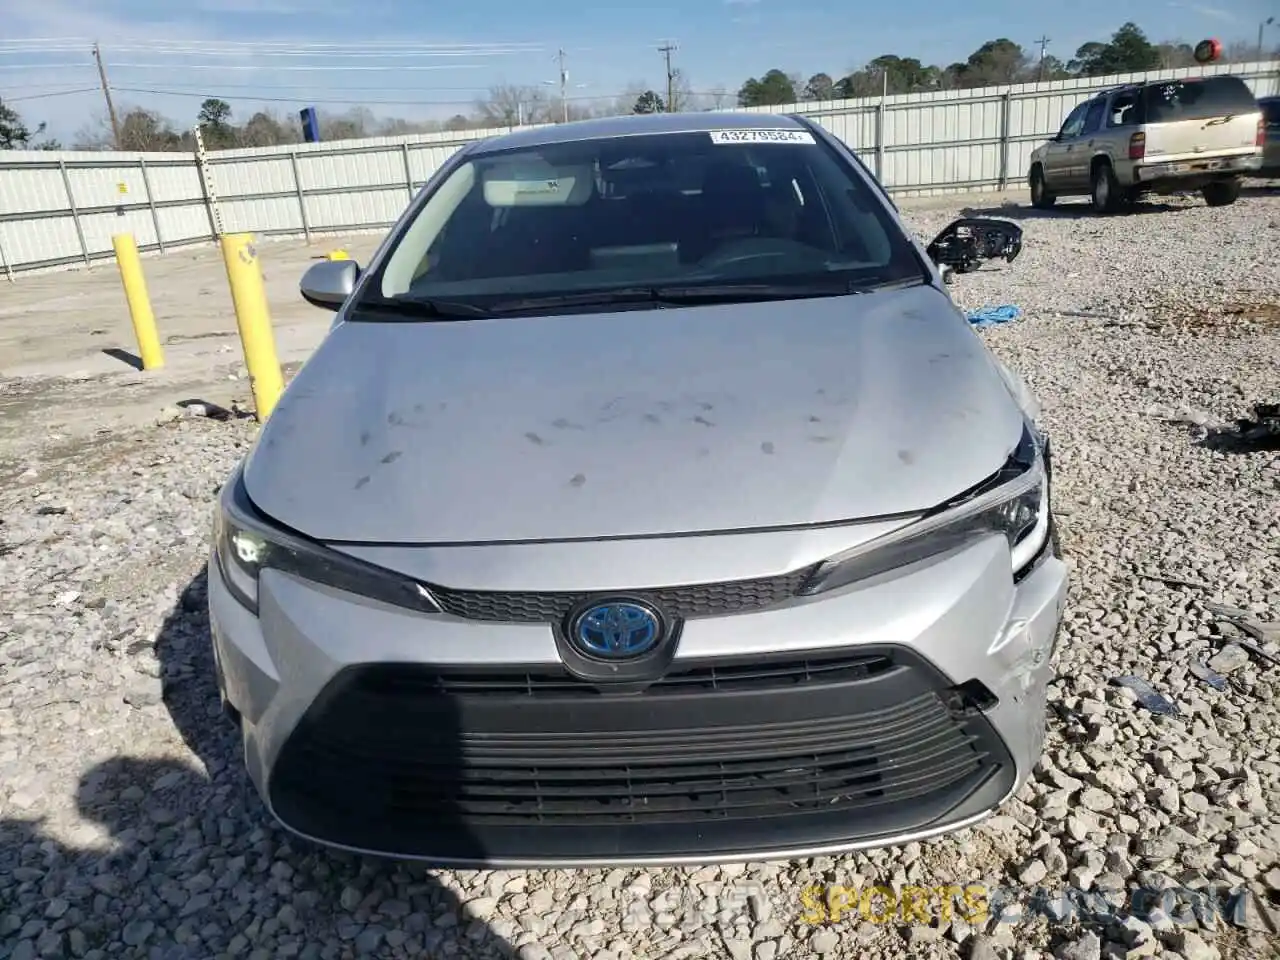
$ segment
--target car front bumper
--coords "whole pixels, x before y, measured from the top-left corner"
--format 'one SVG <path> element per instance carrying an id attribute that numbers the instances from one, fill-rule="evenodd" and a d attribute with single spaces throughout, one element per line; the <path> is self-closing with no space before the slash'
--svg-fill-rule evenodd
<path id="1" fill-rule="evenodd" d="M 979 822 L 1016 792 L 1039 760 L 1044 738 L 1046 688 L 1068 588 L 1067 566 L 1051 554 L 1015 585 L 1005 542 L 992 537 L 951 555 L 816 597 L 799 597 L 749 612 L 686 619 L 668 673 L 647 689 L 616 692 L 579 682 L 565 672 L 552 622 L 502 622 L 500 609 L 474 593 L 462 615 L 425 615 L 381 605 L 270 570 L 261 575 L 257 616 L 235 601 L 211 556 L 208 606 L 223 695 L 240 715 L 247 770 L 270 812 L 290 831 L 328 846 L 449 866 L 525 868 L 731 862 L 815 856 L 923 839 Z"/>

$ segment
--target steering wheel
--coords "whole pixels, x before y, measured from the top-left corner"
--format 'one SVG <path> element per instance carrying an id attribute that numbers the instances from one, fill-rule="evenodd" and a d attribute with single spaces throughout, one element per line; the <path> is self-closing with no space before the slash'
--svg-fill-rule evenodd
<path id="1" fill-rule="evenodd" d="M 714 268 L 725 267 L 767 258 L 785 258 L 799 255 L 810 259 L 814 251 L 806 245 L 792 240 L 780 238 L 749 238 L 730 242 L 705 257 L 699 262 L 701 266 Z"/>

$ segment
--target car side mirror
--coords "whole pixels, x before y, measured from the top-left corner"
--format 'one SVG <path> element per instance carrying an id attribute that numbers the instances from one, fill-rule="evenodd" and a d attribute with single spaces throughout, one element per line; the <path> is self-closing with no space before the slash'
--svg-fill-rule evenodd
<path id="1" fill-rule="evenodd" d="M 339 309 L 354 290 L 361 269 L 354 260 L 327 260 L 312 265 L 305 273 L 300 283 L 300 290 L 302 297 L 314 306 L 329 309 Z"/>
<path id="2" fill-rule="evenodd" d="M 1007 220 L 988 218 L 961 218 L 952 223 L 937 235 L 927 248 L 928 256 L 945 272 L 948 267 L 957 273 L 967 273 L 977 269 L 981 262 L 1001 257 L 1010 263 L 1020 254 L 1022 243 L 1022 229 L 1016 224 Z"/>

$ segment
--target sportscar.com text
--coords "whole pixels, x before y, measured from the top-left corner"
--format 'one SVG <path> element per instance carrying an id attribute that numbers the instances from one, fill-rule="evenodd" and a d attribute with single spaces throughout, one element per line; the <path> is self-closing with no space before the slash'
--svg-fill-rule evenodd
<path id="1" fill-rule="evenodd" d="M 980 927 L 993 918 L 1000 924 L 1015 924 L 1037 914 L 1065 924 L 1070 919 L 1097 919 L 1125 915 L 1148 919 L 1161 915 L 1177 926 L 1215 928 L 1219 918 L 1238 925 L 1244 923 L 1247 899 L 1240 890 L 1195 890 L 1179 887 L 1159 889 L 1141 887 L 1131 891 L 1102 892 L 1069 888 L 1053 891 L 991 886 L 980 882 L 963 885 L 906 886 L 896 889 L 886 886 L 810 886 L 800 890 L 800 920 L 811 925 L 834 924 L 847 920 L 862 920 L 877 924 L 920 925 L 946 924 L 956 920 Z"/>
<path id="2" fill-rule="evenodd" d="M 975 884 L 962 887 L 957 885 L 921 886 L 906 886 L 897 891 L 887 886 L 850 887 L 837 885 L 807 887 L 801 892 L 802 918 L 808 924 L 836 923 L 856 916 L 874 923 L 919 923 L 929 925 L 935 918 L 947 924 L 957 917 L 972 925 L 984 924 L 989 917 L 988 889 L 985 885 Z"/>

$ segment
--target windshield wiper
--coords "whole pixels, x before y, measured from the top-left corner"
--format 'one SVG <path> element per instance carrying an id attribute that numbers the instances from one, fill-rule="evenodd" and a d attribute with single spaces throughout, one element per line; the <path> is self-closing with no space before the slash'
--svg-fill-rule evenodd
<path id="1" fill-rule="evenodd" d="M 861 283 L 845 278 L 794 284 L 749 282 L 620 288 L 582 293 L 533 297 L 499 303 L 490 309 L 495 314 L 537 309 L 551 309 L 563 307 L 642 303 L 677 305 L 760 302 L 764 301 L 843 296 L 887 289 L 923 285 L 923 278 L 914 277 L 876 283 Z"/>
<path id="2" fill-rule="evenodd" d="M 473 303 L 429 298 L 397 297 L 371 299 L 361 302 L 358 307 L 382 310 L 410 317 L 430 319 L 483 318 L 491 316 L 490 311 Z"/>

